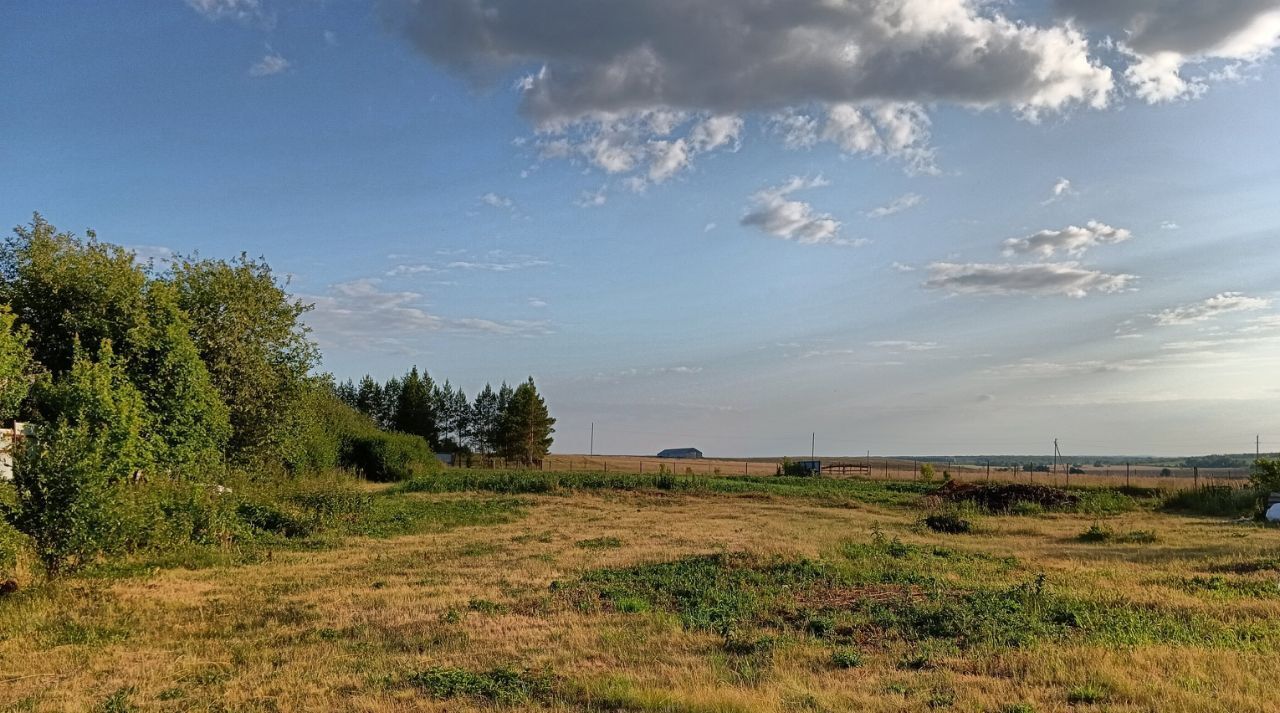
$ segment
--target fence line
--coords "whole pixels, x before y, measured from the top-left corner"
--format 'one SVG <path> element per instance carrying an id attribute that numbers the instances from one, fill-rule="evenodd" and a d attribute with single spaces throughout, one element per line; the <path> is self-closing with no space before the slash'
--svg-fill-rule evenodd
<path id="1" fill-rule="evenodd" d="M 920 480 L 922 465 L 932 465 L 937 479 L 946 477 L 965 482 L 983 481 L 1028 483 L 1061 486 L 1123 486 L 1150 487 L 1172 490 L 1195 488 L 1204 485 L 1244 486 L 1249 474 L 1247 467 L 1227 468 L 1167 467 L 1156 465 L 1118 463 L 1084 466 L 1077 469 L 1060 463 L 1056 469 L 1029 471 L 1018 465 L 955 463 L 949 460 L 932 460 L 883 457 L 821 458 L 824 467 L 842 463 L 846 474 L 823 472 L 827 477 L 855 477 L 890 480 Z M 532 464 L 479 456 L 455 457 L 456 467 L 498 469 L 529 469 L 566 472 L 671 473 L 679 475 L 730 476 L 771 476 L 779 473 L 783 459 L 683 459 L 642 456 L 552 454 Z"/>

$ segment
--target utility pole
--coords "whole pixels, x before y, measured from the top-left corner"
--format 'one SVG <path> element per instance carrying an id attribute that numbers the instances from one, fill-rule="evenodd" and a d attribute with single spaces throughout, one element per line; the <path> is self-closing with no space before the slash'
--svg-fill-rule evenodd
<path id="1" fill-rule="evenodd" d="M 1257 434 L 1255 440 L 1255 460 L 1260 459 L 1260 434 Z"/>
<path id="2" fill-rule="evenodd" d="M 594 424 L 592 421 L 590 429 L 590 440 L 589 455 L 594 455 Z"/>
<path id="3" fill-rule="evenodd" d="M 816 431 L 811 434 L 811 460 L 815 460 L 816 440 Z"/>
<path id="4" fill-rule="evenodd" d="M 1060 457 L 1060 453 L 1058 439 L 1054 438 L 1055 462 L 1055 484 L 1056 482 L 1056 476 L 1058 464 Z M 1066 484 L 1069 485 L 1070 467 L 1068 466 L 1066 470 Z"/>

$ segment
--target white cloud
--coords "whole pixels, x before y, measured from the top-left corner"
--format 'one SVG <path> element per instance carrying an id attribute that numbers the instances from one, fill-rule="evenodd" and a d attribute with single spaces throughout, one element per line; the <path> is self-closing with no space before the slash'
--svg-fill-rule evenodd
<path id="1" fill-rule="evenodd" d="M 918 205 L 923 201 L 923 197 L 915 193 L 908 193 L 899 197 L 884 205 L 878 207 L 872 210 L 867 213 L 868 217 L 875 218 L 881 218 L 893 215 L 902 212 Z"/>
<path id="2" fill-rule="evenodd" d="M 1102 0 L 1054 0 L 1060 14 L 1072 17 L 1089 27 L 1122 37 L 1117 47 L 1131 61 L 1124 73 L 1125 80 L 1139 98 L 1152 103 L 1195 98 L 1206 92 L 1210 82 L 1238 79 L 1241 64 L 1262 62 L 1280 45 L 1280 0 L 1127 0 L 1123 2 Z M 1197 75 L 1187 76 L 1187 67 L 1218 64 L 1222 68 Z"/>
<path id="3" fill-rule="evenodd" d="M 536 308 L 543 308 L 548 306 L 548 302 L 540 298 L 534 297 L 529 297 L 527 301 L 528 306 Z"/>
<path id="4" fill-rule="evenodd" d="M 1250 297 L 1238 292 L 1225 292 L 1199 302 L 1164 310 L 1151 316 L 1158 326 L 1176 326 L 1192 324 L 1207 321 L 1226 314 L 1267 309 L 1272 305 L 1272 299 Z"/>
<path id="5" fill-rule="evenodd" d="M 917 268 L 911 265 L 898 262 L 894 262 L 890 265 L 895 271 L 904 273 L 915 272 Z"/>
<path id="6" fill-rule="evenodd" d="M 496 208 L 509 210 L 514 208 L 514 201 L 508 197 L 502 196 L 492 192 L 484 193 L 480 198 L 481 202 L 488 206 Z"/>
<path id="7" fill-rule="evenodd" d="M 530 257 L 520 257 L 507 260 L 491 261 L 477 261 L 473 260 L 453 261 L 445 264 L 443 268 L 450 269 L 471 270 L 497 272 L 508 272 L 535 267 L 550 266 L 551 262 L 543 259 Z"/>
<path id="8" fill-rule="evenodd" d="M 435 272 L 439 270 L 429 264 L 401 264 L 394 267 L 385 273 L 389 277 L 407 276 Z"/>
<path id="9" fill-rule="evenodd" d="M 1070 180 L 1064 177 L 1060 177 L 1054 184 L 1051 189 L 1051 193 L 1049 197 L 1040 204 L 1044 205 L 1048 205 L 1063 199 L 1067 197 L 1077 195 Z"/>
<path id="10" fill-rule="evenodd" d="M 254 77 L 263 77 L 276 75 L 288 70 L 291 65 L 289 61 L 277 53 L 273 52 L 269 52 L 262 59 L 250 67 L 249 74 Z"/>
<path id="11" fill-rule="evenodd" d="M 1165 220 L 1160 223 L 1160 229 L 1165 230 L 1176 230 L 1180 229 L 1180 225 L 1176 222 L 1171 220 Z"/>
<path id="12" fill-rule="evenodd" d="M 809 203 L 790 199 L 791 194 L 797 191 L 828 185 L 821 176 L 811 179 L 794 177 L 783 185 L 762 190 L 752 197 L 753 207 L 741 220 L 741 225 L 756 227 L 772 236 L 808 245 L 825 243 L 834 244 L 851 244 L 839 237 L 841 223 L 828 214 L 816 213 Z"/>
<path id="13" fill-rule="evenodd" d="M 259 0 L 185 0 L 188 6 L 207 19 L 216 21 L 225 19 L 248 20 L 261 16 L 262 9 Z"/>
<path id="14" fill-rule="evenodd" d="M 1115 293 L 1129 289 L 1137 277 L 1125 274 L 1110 274 L 1086 268 L 1075 262 L 1018 264 L 990 264 L 972 263 L 964 264 L 939 262 L 929 265 L 930 277 L 922 284 L 927 288 L 944 290 L 955 294 L 978 295 L 1023 295 L 1044 296 L 1061 295 L 1081 299 L 1091 293 Z"/>
<path id="15" fill-rule="evenodd" d="M 988 369 L 984 373 L 990 376 L 1021 378 L 1052 378 L 1098 374 L 1130 372 L 1158 365 L 1157 361 L 1149 359 L 1090 360 L 1068 362 L 1058 362 L 1033 359 L 1024 359 L 1014 363 Z"/>
<path id="16" fill-rule="evenodd" d="M 449 318 L 429 313 L 423 305 L 423 294 L 407 291 L 383 291 L 378 279 L 361 279 L 332 285 L 326 294 L 302 297 L 316 306 L 305 319 L 322 343 L 363 344 L 373 349 L 397 351 L 428 334 L 441 331 L 506 336 L 535 336 L 551 333 L 547 322 L 518 320 L 502 321 L 470 317 Z"/>
<path id="17" fill-rule="evenodd" d="M 1129 230 L 1113 227 L 1106 224 L 1091 220 L 1084 227 L 1070 226 L 1060 230 L 1043 230 L 1027 237 L 1005 240 L 1004 245 L 1005 255 L 1030 254 L 1040 258 L 1051 258 L 1060 250 L 1074 257 L 1078 257 L 1091 248 L 1105 244 L 1116 244 L 1130 239 L 1133 235 Z"/>
<path id="18" fill-rule="evenodd" d="M 927 342 L 904 340 L 881 340 L 871 342 L 870 346 L 877 348 L 898 351 L 919 352 L 936 350 L 942 348 L 939 344 L 931 341 Z"/>

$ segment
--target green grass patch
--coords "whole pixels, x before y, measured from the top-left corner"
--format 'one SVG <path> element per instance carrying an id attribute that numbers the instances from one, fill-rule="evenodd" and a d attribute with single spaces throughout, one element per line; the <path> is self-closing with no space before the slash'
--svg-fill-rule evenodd
<path id="1" fill-rule="evenodd" d="M 469 698 L 507 705 L 516 705 L 550 698 L 554 689 L 554 679 L 547 674 L 504 668 L 495 668 L 485 671 L 475 672 L 460 668 L 442 667 L 432 667 L 410 674 L 407 678 L 408 684 L 434 698 L 443 699 Z"/>
<path id="2" fill-rule="evenodd" d="M 896 640 L 920 648 L 995 649 L 1025 647 L 1041 642 L 1080 640 L 1119 645 L 1174 643 L 1230 647 L 1272 647 L 1279 637 L 1262 623 L 1228 624 L 1193 612 L 1139 604 L 1118 598 L 1081 597 L 1049 584 L 1044 576 L 1024 572 L 1015 561 L 947 548 L 913 545 L 879 536 L 868 542 L 850 542 L 824 559 L 764 557 L 741 553 L 703 555 L 631 567 L 596 569 L 572 583 L 552 585 L 558 594 L 583 611 L 662 611 L 674 613 L 686 629 L 713 632 L 729 640 L 749 640 L 762 635 L 811 637 L 841 648 L 869 640 Z"/>
<path id="3" fill-rule="evenodd" d="M 622 539 L 615 537 L 601 537 L 577 541 L 574 545 L 578 548 L 592 550 L 621 548 L 623 545 Z"/>
<path id="4" fill-rule="evenodd" d="M 1280 583 L 1272 579 L 1253 579 L 1241 576 L 1221 575 L 1197 576 L 1180 578 L 1176 585 L 1188 592 L 1226 598 L 1280 598 Z"/>
<path id="5" fill-rule="evenodd" d="M 563 473 L 527 471 L 456 470 L 413 479 L 396 486 L 400 492 L 489 492 L 509 494 L 568 494 L 576 491 L 609 490 L 627 491 L 648 490 L 672 491 L 699 494 L 758 494 L 782 497 L 802 497 L 826 500 L 845 499 L 871 504 L 906 506 L 912 504 L 933 488 L 927 484 L 911 482 L 776 476 L 682 476 L 666 474 L 588 473 Z"/>
<path id="6" fill-rule="evenodd" d="M 1154 531 L 1148 530 L 1134 530 L 1122 533 L 1113 530 L 1098 523 L 1094 523 L 1090 527 L 1075 538 L 1078 542 L 1101 544 L 1105 543 L 1118 544 L 1152 544 L 1158 539 Z"/>

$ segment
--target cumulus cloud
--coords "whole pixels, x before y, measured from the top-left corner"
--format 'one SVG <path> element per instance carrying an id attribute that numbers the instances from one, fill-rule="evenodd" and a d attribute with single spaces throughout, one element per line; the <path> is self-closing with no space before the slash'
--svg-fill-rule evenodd
<path id="1" fill-rule="evenodd" d="M 881 218 L 893 215 L 902 212 L 918 205 L 923 201 L 923 197 L 915 193 L 907 193 L 891 201 L 868 212 L 867 216 L 873 218 Z"/>
<path id="2" fill-rule="evenodd" d="M 484 0 L 391 1 L 387 5 L 387 21 L 431 61 L 479 84 L 490 84 L 512 71 L 529 71 L 514 86 L 522 94 L 521 109 L 540 133 L 543 157 L 575 157 L 611 174 L 644 170 L 644 180 L 661 183 L 689 165 L 695 155 L 738 145 L 744 113 L 772 115 L 771 126 L 794 148 L 828 140 L 847 152 L 902 159 L 910 171 L 935 172 L 924 106 L 945 103 L 974 107 L 1008 107 L 1029 119 L 1075 106 L 1105 107 L 1113 89 L 1112 70 L 1090 57 L 1087 37 L 1067 23 L 1039 26 L 1009 20 L 994 3 L 965 0 L 709 0 L 693 3 L 682 0 Z"/>
<path id="3" fill-rule="evenodd" d="M 773 109 L 810 103 L 913 102 L 947 101 L 973 106 L 1007 105 L 1031 111 L 1060 109 L 1075 102 L 1103 106 L 1112 87 L 1111 71 L 1090 59 L 1085 36 L 1065 25 L 1038 27 L 1012 22 L 988 4 L 956 0 L 858 0 L 834 4 L 828 0 L 709 0 L 695 4 L 682 0 L 545 0 L 436 0 L 432 2 L 398 3 L 390 18 L 418 50 L 437 63 L 478 80 L 513 66 L 539 65 L 541 69 L 523 82 L 525 112 L 541 125 L 603 114 L 618 115 L 655 108 L 722 113 Z"/>
<path id="4" fill-rule="evenodd" d="M 1254 63 L 1269 57 L 1280 44 L 1280 0 L 1061 0 L 1054 0 L 1059 15 L 1072 18 L 1088 27 L 1111 33 L 1120 38 L 1118 48 L 1131 59 L 1123 77 L 1137 96 L 1152 103 L 1197 97 L 1206 90 L 1210 82 L 1231 79 L 1239 75 L 1240 63 Z M 1187 77 L 1186 68 L 1215 62 L 1221 68 Z"/>
<path id="5" fill-rule="evenodd" d="M 734 151 L 739 147 L 743 120 L 733 115 L 706 116 L 666 110 L 637 111 L 626 116 L 599 116 L 543 132 L 543 137 L 533 143 L 540 158 L 576 161 L 609 174 L 630 174 L 628 187 L 640 193 L 651 184 L 663 183 L 691 166 L 696 156 L 717 151 Z"/>
<path id="6" fill-rule="evenodd" d="M 955 294 L 978 295 L 1025 295 L 1044 296 L 1061 295 L 1081 299 L 1091 293 L 1114 293 L 1129 289 L 1137 277 L 1125 274 L 1111 274 L 1083 267 L 1075 262 L 1015 264 L 949 263 L 941 262 L 929 265 L 930 277 L 922 284 L 927 288 L 944 290 Z"/>
<path id="7" fill-rule="evenodd" d="M 809 203 L 791 199 L 791 194 L 798 191 L 828 185 L 822 177 L 809 179 L 794 177 L 782 185 L 765 189 L 752 196 L 753 207 L 741 220 L 741 225 L 756 227 L 772 236 L 787 240 L 794 240 L 801 244 L 850 244 L 850 242 L 839 237 L 841 223 L 828 214 L 815 212 Z"/>
<path id="8" fill-rule="evenodd" d="M 1091 220 L 1083 227 L 1069 226 L 1060 230 L 1044 230 L 1022 238 L 1007 239 L 1004 243 L 1005 255 L 1028 254 L 1041 258 L 1052 258 L 1059 250 L 1077 258 L 1091 248 L 1105 244 L 1115 244 L 1129 240 L 1132 236 L 1131 231 Z"/>
<path id="9" fill-rule="evenodd" d="M 277 53 L 273 52 L 269 52 L 262 59 L 250 67 L 249 74 L 254 77 L 263 77 L 279 74 L 287 70 L 292 65 L 289 61 Z"/>
<path id="10" fill-rule="evenodd" d="M 1272 303 L 1271 299 L 1250 297 L 1238 292 L 1225 292 L 1199 302 L 1167 309 L 1155 314 L 1151 315 L 1157 325 L 1164 326 L 1179 326 L 1207 321 L 1226 314 L 1249 311 L 1255 311 L 1269 308 Z"/>

